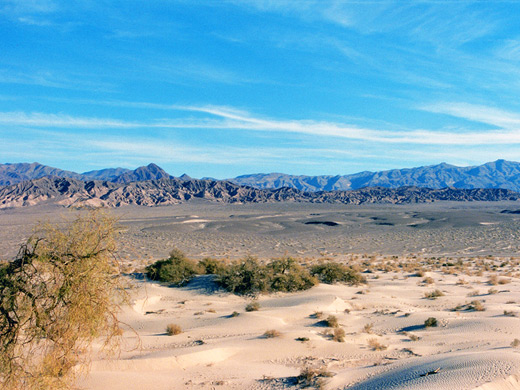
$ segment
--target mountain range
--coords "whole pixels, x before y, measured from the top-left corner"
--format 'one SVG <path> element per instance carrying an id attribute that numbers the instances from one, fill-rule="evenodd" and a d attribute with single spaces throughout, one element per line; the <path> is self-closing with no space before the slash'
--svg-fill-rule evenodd
<path id="1" fill-rule="evenodd" d="M 444 163 L 429 166 L 373 172 L 366 171 L 349 175 L 297 176 L 278 173 L 243 175 L 229 180 L 237 184 L 252 186 L 258 188 L 271 188 L 290 187 L 305 191 L 319 191 L 350 190 L 377 186 L 389 188 L 396 188 L 404 186 L 415 186 L 436 189 L 450 187 L 467 189 L 484 188 L 502 188 L 520 192 L 520 163 L 503 160 L 499 160 L 478 166 L 459 167 Z"/>
<path id="2" fill-rule="evenodd" d="M 458 167 L 446 164 L 407 169 L 400 169 L 378 172 L 362 172 L 357 174 L 340 176 L 295 176 L 280 174 L 266 174 L 248 175 L 228 180 L 194 179 L 185 174 L 180 177 L 172 177 L 154 163 L 132 170 L 121 168 L 111 168 L 81 173 L 66 171 L 36 163 L 0 164 L 0 208 L 7 208 L 49 203 L 67 206 L 98 206 L 115 207 L 131 204 L 149 206 L 174 204 L 195 199 L 229 203 L 274 202 L 282 201 L 343 204 L 432 202 L 445 200 L 458 201 L 483 201 L 520 200 L 520 163 L 499 160 L 476 167 Z"/>
<path id="3" fill-rule="evenodd" d="M 397 188 L 405 186 L 413 186 L 437 189 L 449 187 L 466 189 L 485 188 L 502 188 L 520 192 L 520 163 L 503 160 L 499 160 L 478 166 L 460 167 L 444 163 L 428 166 L 372 172 L 367 171 L 346 175 L 326 175 L 316 176 L 290 175 L 281 173 L 255 174 L 244 175 L 225 180 L 239 185 L 243 185 L 261 189 L 273 189 L 285 187 L 289 187 L 304 191 L 321 191 L 352 190 L 367 187 L 374 187 Z M 11 185 L 24 181 L 46 177 L 63 177 L 85 181 L 92 180 L 98 180 L 126 184 L 138 181 L 153 180 L 173 177 L 155 164 L 151 164 L 132 170 L 121 168 L 111 168 L 79 173 L 67 171 L 37 163 L 18 163 L 14 164 L 0 164 L 0 186 Z M 192 179 L 186 175 L 181 175 L 181 179 Z"/>

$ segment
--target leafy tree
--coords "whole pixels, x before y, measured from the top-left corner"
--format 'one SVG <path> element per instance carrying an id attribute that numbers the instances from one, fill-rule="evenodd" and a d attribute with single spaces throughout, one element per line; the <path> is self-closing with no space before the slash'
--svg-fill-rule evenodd
<path id="1" fill-rule="evenodd" d="M 87 367 L 93 341 L 103 335 L 105 350 L 112 350 L 117 347 L 121 332 L 117 318 L 120 300 L 116 301 L 114 296 L 124 300 L 125 295 L 117 261 L 113 255 L 115 248 L 114 238 L 116 227 L 114 219 L 99 211 L 93 211 L 78 218 L 64 229 L 44 224 L 21 248 L 15 260 L 0 266 L 0 388 L 7 390 L 32 390 L 71 389 L 80 367 Z"/>

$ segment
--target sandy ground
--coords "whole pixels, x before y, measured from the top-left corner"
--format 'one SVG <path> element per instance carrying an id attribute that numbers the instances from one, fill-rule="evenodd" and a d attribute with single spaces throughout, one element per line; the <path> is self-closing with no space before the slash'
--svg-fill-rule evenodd
<path id="1" fill-rule="evenodd" d="M 141 271 L 144 265 L 167 256 L 175 246 L 192 258 L 236 259 L 251 254 L 263 259 L 288 255 L 297 257 L 305 263 L 326 259 L 357 263 L 373 272 L 365 274 L 369 284 L 358 287 L 322 284 L 304 292 L 258 296 L 260 311 L 246 312 L 244 307 L 252 300 L 218 290 L 211 276 L 199 276 L 184 288 L 174 288 L 133 278 L 132 305 L 123 309 L 120 319 L 130 327 L 125 329 L 121 354 L 117 359 L 108 359 L 96 353 L 89 376 L 78 384 L 88 390 L 194 389 L 293 389 L 302 387 L 297 378 L 304 369 L 321 369 L 333 376 L 324 379 L 326 389 L 520 389 L 520 347 L 511 346 L 515 339 L 520 339 L 520 270 L 518 257 L 520 249 L 520 204 L 516 202 L 491 203 L 454 203 L 396 206 L 357 206 L 296 204 L 242 205 L 189 204 L 158 208 L 127 207 L 110 211 L 121 221 L 119 254 L 127 272 Z M 73 218 L 77 212 L 61 208 L 33 207 L 0 211 L 0 252 L 5 260 L 12 258 L 37 221 L 62 223 Z M 330 334 L 334 331 L 321 322 L 330 315 L 336 316 L 345 334 L 345 342 L 334 341 Z M 178 324 L 184 332 L 173 336 L 166 335 L 167 324 Z M 436 318 L 439 326 L 425 328 L 423 323 L 430 317 Z M 424 295 L 437 289 L 443 293 L 435 299 L 428 299 Z M 268 338 L 263 335 L 268 329 L 280 332 L 278 337 Z M 471 302 L 478 300 L 485 310 L 473 310 Z M 503 284 L 491 285 L 488 280 L 495 275 Z M 412 267 L 423 269 L 418 277 Z"/>
<path id="2" fill-rule="evenodd" d="M 291 203 L 231 205 L 202 202 L 162 207 L 124 207 L 110 210 L 119 220 L 122 227 L 120 239 L 120 257 L 132 262 L 141 261 L 148 262 L 166 257 L 173 247 L 179 248 L 193 258 L 239 258 L 249 254 L 262 258 L 288 255 L 313 258 L 322 256 L 335 257 L 350 253 L 363 254 L 406 255 L 412 253 L 425 255 L 474 256 L 480 255 L 513 256 L 520 252 L 520 214 L 503 213 L 503 211 L 520 211 L 520 202 L 457 202 L 405 205 L 363 205 L 359 206 Z M 62 222 L 73 217 L 78 211 L 59 207 L 37 207 L 0 210 L 0 251 L 7 259 L 15 256 L 20 244 L 30 235 L 32 226 L 38 221 Z"/>
<path id="3" fill-rule="evenodd" d="M 369 284 L 357 287 L 321 284 L 305 292 L 259 296 L 260 311 L 247 312 L 243 309 L 250 300 L 218 290 L 212 282 L 212 276 L 200 276 L 184 288 L 172 288 L 149 282 L 137 281 L 133 306 L 125 309 L 121 319 L 133 327 L 139 336 L 141 347 L 135 350 L 136 335 L 130 331 L 125 332 L 125 344 L 120 359 L 109 361 L 103 359 L 93 362 L 91 375 L 81 384 L 88 389 L 211 389 L 281 389 L 300 388 L 295 379 L 305 367 L 324 368 L 334 375 L 326 380 L 325 389 L 517 389 L 520 385 L 520 349 L 511 346 L 515 338 L 520 338 L 520 279 L 507 277 L 508 283 L 494 286 L 488 283 L 488 276 L 448 275 L 435 270 L 420 277 L 405 273 L 379 272 L 368 274 Z M 331 330 L 320 321 L 330 315 L 335 315 L 346 334 L 344 342 L 334 341 L 328 334 Z M 475 300 L 481 301 L 485 310 L 479 311 L 463 308 L 459 312 L 452 309 Z M 168 336 L 165 330 L 169 323 L 179 324 L 183 331 L 180 335 Z M 444 295 L 434 299 L 426 299 L 424 294 L 439 289 Z M 424 323 L 429 316 L 437 319 L 439 326 L 425 328 Z M 377 351 L 369 345 L 371 338 L 385 346 L 385 350 Z M 281 333 L 278 337 L 266 338 L 263 333 L 272 329 Z M 322 312 L 322 318 L 315 318 L 315 312 Z M 422 282 L 428 277 L 433 278 L 428 283 Z M 235 310 L 239 316 L 230 316 Z"/>

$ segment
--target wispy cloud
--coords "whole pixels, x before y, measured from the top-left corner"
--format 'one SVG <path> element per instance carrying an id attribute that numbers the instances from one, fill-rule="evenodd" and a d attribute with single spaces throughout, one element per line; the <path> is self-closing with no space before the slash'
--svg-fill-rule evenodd
<path id="1" fill-rule="evenodd" d="M 194 112 L 203 115 L 199 117 L 169 118 L 137 122 L 106 118 L 76 117 L 63 114 L 28 113 L 20 112 L 0 112 L 0 124 L 50 128 L 57 127 L 124 129 L 138 128 L 163 129 L 204 129 L 210 131 L 245 131 L 300 134 L 310 136 L 335 138 L 384 144 L 451 145 L 485 145 L 516 144 L 520 143 L 520 132 L 515 126 L 520 125 L 520 117 L 511 113 L 504 113 L 498 110 L 488 109 L 475 110 L 475 107 L 461 104 L 440 105 L 428 107 L 428 110 L 453 115 L 501 126 L 499 130 L 470 131 L 461 128 L 450 131 L 442 130 L 437 131 L 420 129 L 408 130 L 382 130 L 367 128 L 362 128 L 347 124 L 334 122 L 307 120 L 281 120 L 256 116 L 248 112 L 230 107 L 214 106 L 205 106 L 155 105 L 160 108 L 177 111 Z M 149 103 L 140 103 L 145 107 L 154 106 Z M 136 108 L 139 103 L 128 103 Z"/>
<path id="2" fill-rule="evenodd" d="M 505 129 L 515 130 L 515 133 L 520 131 L 520 114 L 503 110 L 498 108 L 466 103 L 456 102 L 442 102 L 433 104 L 418 107 L 426 111 L 443 114 L 491 125 Z"/>

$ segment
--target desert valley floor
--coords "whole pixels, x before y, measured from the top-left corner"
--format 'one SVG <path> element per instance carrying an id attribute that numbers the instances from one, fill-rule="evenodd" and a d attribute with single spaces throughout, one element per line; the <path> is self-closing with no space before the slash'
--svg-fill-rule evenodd
<path id="1" fill-rule="evenodd" d="M 131 305 L 123 308 L 120 319 L 127 324 L 120 356 L 110 359 L 96 354 L 89 375 L 79 383 L 82 388 L 94 390 L 115 389 L 297 389 L 307 384 L 301 373 L 328 373 L 311 384 L 316 387 L 319 380 L 327 389 L 520 389 L 520 204 L 516 202 L 482 202 L 355 206 L 289 203 L 246 205 L 226 205 L 199 202 L 165 207 L 127 207 L 110 210 L 120 221 L 120 255 L 133 287 Z M 257 298 L 260 310 L 247 312 L 245 308 L 252 298 L 233 295 L 217 288 L 211 275 L 198 276 L 185 287 L 174 288 L 134 276 L 151 262 L 166 257 L 174 246 L 196 260 L 206 257 L 233 260 L 252 254 L 262 260 L 288 255 L 296 257 L 304 264 L 330 260 L 358 265 L 365 270 L 366 284 L 355 286 L 321 284 L 304 292 L 261 295 Z M 73 217 L 76 212 L 61 208 L 40 206 L 0 211 L 0 251 L 11 259 L 38 220 L 60 223 Z M 167 324 L 178 324 L 183 333 L 171 336 L 166 333 Z M 345 330 L 344 342 L 334 341 L 334 331 L 338 328 Z M 331 316 L 337 319 L 338 327 L 329 327 L 326 320 Z M 427 327 L 424 322 L 433 317 L 438 326 Z"/>

